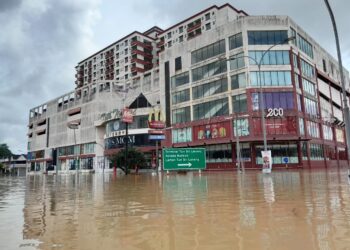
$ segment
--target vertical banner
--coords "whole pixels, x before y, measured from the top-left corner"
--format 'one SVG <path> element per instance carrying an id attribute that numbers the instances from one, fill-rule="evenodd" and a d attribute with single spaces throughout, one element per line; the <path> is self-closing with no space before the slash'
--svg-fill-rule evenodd
<path id="1" fill-rule="evenodd" d="M 266 150 L 268 151 L 263 151 L 261 152 L 262 154 L 263 165 L 262 170 L 263 173 L 271 173 L 272 167 L 272 161 L 271 150 Z"/>

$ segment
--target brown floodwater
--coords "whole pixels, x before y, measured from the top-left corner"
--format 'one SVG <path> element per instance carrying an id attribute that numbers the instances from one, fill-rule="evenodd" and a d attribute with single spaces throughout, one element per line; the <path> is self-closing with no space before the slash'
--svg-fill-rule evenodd
<path id="1" fill-rule="evenodd" d="M 198 249 L 202 250 L 225 249 L 350 249 L 350 186 L 346 170 L 332 170 L 294 171 L 274 172 L 270 175 L 264 175 L 256 171 L 242 173 L 230 172 L 191 173 L 179 175 L 174 174 L 153 176 L 149 174 L 132 175 L 115 177 L 111 174 L 89 174 L 52 176 L 0 177 L 0 249 L 99 249 Z"/>

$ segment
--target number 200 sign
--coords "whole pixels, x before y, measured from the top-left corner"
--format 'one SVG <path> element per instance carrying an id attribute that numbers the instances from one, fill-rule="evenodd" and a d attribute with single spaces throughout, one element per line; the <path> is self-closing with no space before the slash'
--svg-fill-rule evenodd
<path id="1" fill-rule="evenodd" d="M 269 107 L 268 112 L 266 117 L 278 117 L 278 116 L 282 117 L 283 115 L 283 108 L 270 108 Z"/>

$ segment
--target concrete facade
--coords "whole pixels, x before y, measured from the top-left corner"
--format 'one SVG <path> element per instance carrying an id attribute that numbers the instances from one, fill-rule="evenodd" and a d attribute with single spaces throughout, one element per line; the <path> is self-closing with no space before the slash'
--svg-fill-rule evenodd
<path id="1" fill-rule="evenodd" d="M 142 93 L 152 107 L 133 108 L 135 116 L 147 116 L 155 106 L 159 106 L 166 118 L 166 140 L 162 142 L 162 147 L 208 147 L 207 151 L 217 156 L 210 157 L 208 167 L 214 169 L 233 169 L 242 153 L 241 159 L 247 167 L 258 168 L 260 163 L 259 153 L 262 137 L 259 121 L 259 103 L 254 99 L 259 91 L 255 77 L 260 69 L 249 57 L 270 50 L 268 57 L 272 58 L 261 66 L 264 81 L 270 81 L 263 87 L 264 96 L 275 95 L 291 98 L 290 106 L 268 120 L 268 144 L 280 155 L 274 159 L 276 166 L 284 166 L 282 159 L 293 167 L 318 166 L 340 166 L 347 163 L 342 107 L 340 95 L 339 72 L 336 60 L 293 21 L 287 16 L 251 16 L 227 4 L 219 7 L 213 6 L 164 30 L 154 27 L 143 33 L 135 31 L 77 64 L 75 90 L 37 107 L 31 109 L 28 128 L 30 170 L 42 172 L 57 166 L 60 171 L 69 171 L 69 167 L 62 167 L 60 161 L 66 160 L 65 164 L 71 165 L 75 158 L 91 158 L 93 169 L 105 168 L 108 161 L 103 157 L 108 154 L 106 125 L 108 121 L 119 120 L 118 115 L 106 120 L 106 115 L 113 116 L 113 110 L 121 110 L 124 106 L 128 106 Z M 222 138 L 197 138 L 202 132 L 200 126 L 215 128 L 222 125 Z M 292 41 L 271 47 L 275 44 L 260 37 L 254 41 L 253 34 L 264 36 L 267 32 L 278 42 L 282 35 L 286 37 L 296 37 Z M 72 154 L 60 155 L 59 149 L 76 144 L 87 149 L 73 150 Z M 208 52 L 211 46 L 221 46 L 222 53 Z M 284 83 L 274 84 L 274 74 L 279 77 L 283 74 Z M 244 83 L 235 88 L 234 81 L 239 75 Z M 139 127 L 134 132 L 148 134 L 148 128 Z M 145 151 L 154 153 L 154 145 L 149 145 Z M 76 130 L 69 129 L 68 124 L 79 124 Z M 173 140 L 180 133 L 188 139 Z M 347 89 L 349 85 L 349 72 L 345 71 Z M 246 109 L 238 111 L 236 105 L 243 105 Z M 283 64 L 277 61 L 283 53 Z M 215 83 L 223 83 L 220 91 Z M 243 134 L 242 122 L 247 128 Z M 283 128 L 289 124 L 293 124 L 292 128 Z M 193 60 L 200 51 L 200 58 Z M 117 137 L 124 136 L 122 131 Z"/>

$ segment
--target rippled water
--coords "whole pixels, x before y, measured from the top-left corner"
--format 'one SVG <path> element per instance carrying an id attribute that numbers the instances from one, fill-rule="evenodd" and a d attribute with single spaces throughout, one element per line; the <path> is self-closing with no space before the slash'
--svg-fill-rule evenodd
<path id="1" fill-rule="evenodd" d="M 0 249 L 166 249 L 329 249 L 350 249 L 350 184 L 345 170 L 317 170 L 313 171 L 295 171 L 275 172 L 271 175 L 263 175 L 259 172 L 247 172 L 242 174 L 229 172 L 211 173 L 190 173 L 186 175 L 154 176 L 147 174 L 115 177 L 111 174 L 44 176 L 29 176 L 25 178 L 0 177 Z"/>

